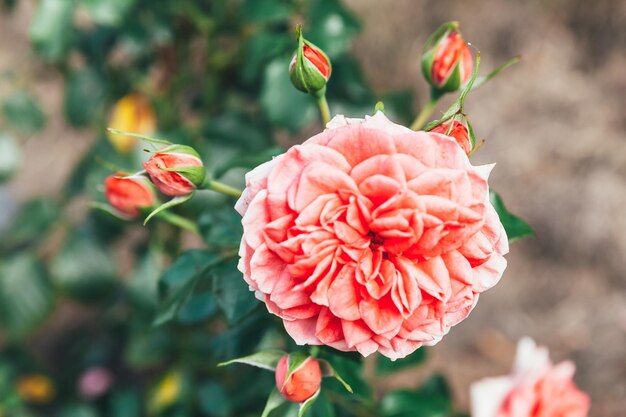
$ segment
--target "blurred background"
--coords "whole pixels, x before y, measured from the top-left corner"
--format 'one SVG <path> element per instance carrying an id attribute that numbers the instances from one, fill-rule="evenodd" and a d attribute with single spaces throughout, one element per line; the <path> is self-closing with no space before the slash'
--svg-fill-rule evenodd
<path id="1" fill-rule="evenodd" d="M 532 224 L 538 237 L 515 242 L 508 257 L 509 266 L 500 284 L 484 294 L 472 315 L 429 352 L 426 367 L 397 374 L 380 384 L 382 390 L 409 385 L 434 369 L 449 377 L 458 406 L 467 409 L 469 384 L 474 380 L 509 372 L 517 340 L 526 334 L 550 348 L 554 361 L 570 359 L 577 363 L 576 382 L 592 396 L 592 416 L 620 417 L 626 405 L 626 277 L 623 258 L 626 253 L 626 112 L 626 2 L 619 0 L 555 0 L 415 1 L 343 0 L 344 9 L 327 11 L 322 0 L 310 17 L 312 39 L 326 49 L 336 66 L 331 85 L 331 110 L 357 116 L 371 112 L 376 99 L 383 98 L 394 120 L 407 122 L 427 97 L 428 89 L 420 73 L 421 48 L 430 32 L 447 20 L 459 20 L 465 38 L 481 51 L 483 72 L 520 53 L 522 61 L 468 97 L 467 108 L 477 135 L 487 142 L 472 158 L 475 163 L 497 162 L 490 184 L 503 196 L 509 209 Z M 9 180 L 0 185 L 1 276 L 4 290 L 17 270 L 41 267 L 11 262 L 28 250 L 52 265 L 49 272 L 55 289 L 55 272 L 77 272 L 70 258 L 90 255 L 69 251 L 61 263 L 57 250 L 66 240 L 67 231 L 46 230 L 45 245 L 33 246 L 43 232 L 19 216 L 33 199 L 37 221 L 80 223 L 88 215 L 84 204 L 95 195 L 95 179 L 67 188 L 76 178 L 77 166 L 93 159 L 93 154 L 112 151 L 103 144 L 105 122 L 117 98 L 138 89 L 154 100 L 161 133 L 187 135 L 181 127 L 229 142 L 224 130 L 242 128 L 232 135 L 255 136 L 267 125 L 277 145 L 300 142 L 321 127 L 306 95 L 296 96 L 297 104 L 278 105 L 293 93 L 274 77 L 286 76 L 281 66 L 292 48 L 291 26 L 308 15 L 303 2 L 247 1 L 238 23 L 220 21 L 220 2 L 163 2 L 86 0 L 79 3 L 50 0 L 5 0 L 0 9 L 0 176 Z M 73 299 L 71 291 L 47 306 L 22 330 L 19 320 L 6 324 L 0 343 L 7 347 L 19 340 L 42 361 L 64 345 L 59 340 L 97 325 L 103 314 L 126 314 L 97 308 Z M 135 266 L 125 253 L 144 238 L 140 227 L 133 228 L 120 239 L 105 241 L 117 260 L 123 275 Z M 63 201 L 64 220 L 59 220 L 51 201 L 61 195 L 78 196 Z M 225 175 L 231 183 L 240 185 L 245 163 Z M 244 156 L 253 146 L 244 142 L 241 155 L 230 149 L 225 155 Z M 184 247 L 202 247 L 201 240 L 183 239 Z M 242 52 L 237 46 L 242 38 L 247 42 Z M 315 39 L 325 30 L 330 39 Z M 243 129 L 239 118 L 252 121 Z"/>

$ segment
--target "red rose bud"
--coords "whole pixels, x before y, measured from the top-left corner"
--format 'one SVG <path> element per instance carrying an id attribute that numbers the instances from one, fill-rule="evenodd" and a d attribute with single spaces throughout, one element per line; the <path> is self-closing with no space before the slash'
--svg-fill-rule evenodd
<path id="1" fill-rule="evenodd" d="M 457 120 L 454 120 L 451 130 L 450 127 L 450 121 L 445 122 L 432 129 L 431 132 L 444 134 L 455 139 L 465 152 L 468 155 L 472 149 L 472 146 L 469 133 L 469 130 L 466 124 L 461 122 Z"/>
<path id="2" fill-rule="evenodd" d="M 298 39 L 299 45 L 290 64 L 289 70 L 292 83 L 299 90 L 308 93 L 315 94 L 323 91 L 331 75 L 332 69 L 331 63 L 327 55 L 318 47 L 303 38 L 301 30 L 298 30 Z"/>
<path id="3" fill-rule="evenodd" d="M 198 154 L 193 148 L 183 145 L 172 145 L 154 154 L 147 162 L 143 164 L 152 181 L 157 188 L 163 193 L 170 196 L 181 196 L 189 194 L 203 183 L 205 176 L 205 169 L 201 160 Z"/>
<path id="4" fill-rule="evenodd" d="M 137 217 L 140 213 L 140 209 L 147 209 L 153 207 L 156 202 L 156 198 L 154 188 L 147 178 L 140 176 L 136 176 L 122 177 L 123 174 L 116 174 L 105 178 L 105 195 L 110 205 L 119 212 L 124 215 L 132 217 Z"/>
<path id="5" fill-rule="evenodd" d="M 450 22 L 442 25 L 432 34 L 425 45 L 422 60 L 422 70 L 425 77 L 431 86 L 436 90 L 443 92 L 451 92 L 459 89 L 471 78 L 474 62 L 474 60 L 469 48 L 458 30 L 458 22 Z"/>
<path id="6" fill-rule="evenodd" d="M 320 389 L 322 377 L 321 369 L 318 361 L 312 357 L 309 357 L 305 360 L 288 376 L 289 364 L 291 359 L 289 355 L 284 355 L 278 363 L 276 369 L 276 384 L 278 389 L 284 398 L 292 402 L 300 403 L 305 401 L 311 397 Z"/>

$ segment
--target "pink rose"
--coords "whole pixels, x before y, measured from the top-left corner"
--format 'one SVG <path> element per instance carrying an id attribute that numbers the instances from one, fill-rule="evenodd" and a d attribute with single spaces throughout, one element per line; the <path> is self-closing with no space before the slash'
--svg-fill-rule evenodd
<path id="1" fill-rule="evenodd" d="M 554 366 L 549 358 L 547 349 L 536 345 L 534 341 L 529 338 L 525 338 L 519 341 L 516 359 L 512 375 L 487 379 L 474 383 L 471 388 L 472 410 L 472 417 L 586 417 L 589 411 L 590 403 L 588 395 L 578 389 L 572 379 L 575 369 L 574 363 L 567 361 Z"/>
<path id="2" fill-rule="evenodd" d="M 244 233 L 240 249 L 240 268 L 247 282 L 270 311 L 283 319 L 286 330 L 298 344 L 323 344 L 345 351 L 357 351 L 366 356 L 377 351 L 391 358 L 404 357 L 423 345 L 434 345 L 456 324 L 466 318 L 477 302 L 479 294 L 497 283 L 506 267 L 507 238 L 497 215 L 488 200 L 487 178 L 492 166 L 472 166 L 463 150 L 453 138 L 438 133 L 416 132 L 391 122 L 380 112 L 364 120 L 335 117 L 326 130 L 247 174 L 247 188 L 235 207 L 243 216 Z"/>

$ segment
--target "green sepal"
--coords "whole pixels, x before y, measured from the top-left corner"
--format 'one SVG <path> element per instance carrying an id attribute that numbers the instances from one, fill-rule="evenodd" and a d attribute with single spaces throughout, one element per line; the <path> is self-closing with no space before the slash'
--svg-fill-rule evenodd
<path id="1" fill-rule="evenodd" d="M 510 59 L 497 67 L 486 75 L 477 77 L 477 78 L 473 85 L 472 89 L 475 89 L 481 86 L 504 70 L 513 65 L 521 61 L 521 56 L 517 56 Z"/>
<path id="2" fill-rule="evenodd" d="M 334 377 L 337 381 L 341 383 L 348 392 L 353 393 L 353 389 L 341 376 L 332 366 L 328 361 L 322 359 L 318 359 L 323 377 Z"/>
<path id="3" fill-rule="evenodd" d="M 284 398 L 280 393 L 277 388 L 274 388 L 270 394 L 267 401 L 264 409 L 262 413 L 261 417 L 268 417 L 271 412 L 286 402 Z"/>
<path id="4" fill-rule="evenodd" d="M 216 366 L 221 367 L 236 363 L 241 363 L 272 371 L 275 371 L 278 363 L 282 357 L 288 353 L 278 350 L 266 350 L 247 356 L 230 360 L 225 362 L 220 363 Z"/>
<path id="5" fill-rule="evenodd" d="M 321 390 L 321 388 L 320 388 L 309 398 L 301 403 L 300 404 L 298 412 L 298 417 L 303 417 L 304 414 L 309 407 L 316 401 L 320 394 Z"/>
<path id="6" fill-rule="evenodd" d="M 164 203 L 156 208 L 147 216 L 143 222 L 144 226 L 155 216 L 156 216 L 161 212 L 168 209 L 184 203 L 188 201 L 193 197 L 193 193 L 187 194 L 189 195 L 179 196 L 175 197 L 169 201 Z"/>
<path id="7" fill-rule="evenodd" d="M 206 175 L 206 169 L 202 166 L 191 166 L 187 167 L 163 168 L 159 169 L 170 172 L 175 172 L 181 175 L 191 182 L 194 186 L 198 187 L 202 185 L 205 179 Z"/>

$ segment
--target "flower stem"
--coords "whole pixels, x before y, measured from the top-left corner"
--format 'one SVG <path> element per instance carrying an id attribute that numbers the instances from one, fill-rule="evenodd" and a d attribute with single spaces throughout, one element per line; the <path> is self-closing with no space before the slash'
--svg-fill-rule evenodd
<path id="1" fill-rule="evenodd" d="M 199 234 L 198 228 L 197 228 L 196 224 L 189 220 L 179 215 L 170 212 L 166 210 L 160 212 L 155 216 L 171 224 L 186 230 Z"/>
<path id="2" fill-rule="evenodd" d="M 235 198 L 241 197 L 242 191 L 238 189 L 225 184 L 214 180 L 208 179 L 203 183 L 203 188 L 218 192 L 225 195 Z"/>
<path id="3" fill-rule="evenodd" d="M 429 117 L 435 108 L 441 96 L 442 95 L 436 94 L 431 94 L 429 100 L 426 104 L 421 110 L 413 122 L 410 127 L 413 130 L 418 130 L 422 128 L 426 123 Z"/>
<path id="4" fill-rule="evenodd" d="M 325 91 L 320 94 L 316 95 L 317 102 L 320 112 L 322 120 L 325 126 L 329 121 L 330 123 L 330 111 L 326 97 Z"/>

